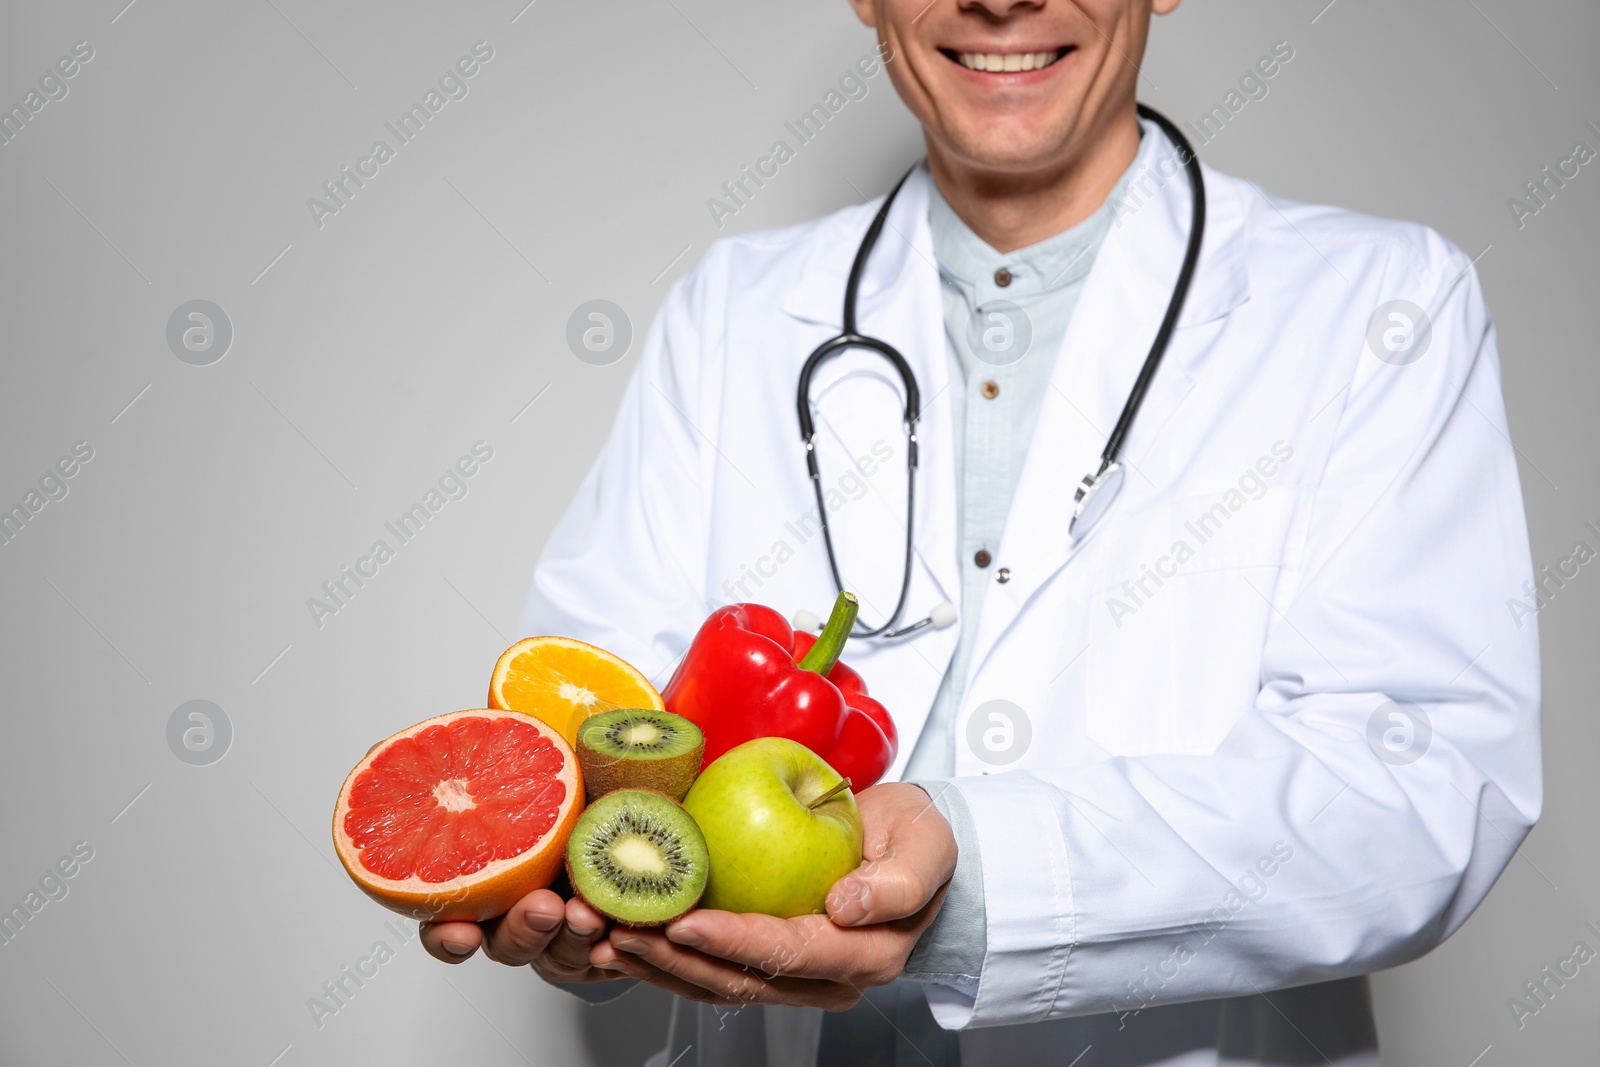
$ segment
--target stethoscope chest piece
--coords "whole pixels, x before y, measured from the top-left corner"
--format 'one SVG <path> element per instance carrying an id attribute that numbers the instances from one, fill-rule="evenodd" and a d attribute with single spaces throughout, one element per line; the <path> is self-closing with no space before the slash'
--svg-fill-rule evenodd
<path id="1" fill-rule="evenodd" d="M 1074 495 L 1073 517 L 1069 525 L 1069 535 L 1075 539 L 1084 536 L 1108 509 L 1119 493 L 1125 479 L 1125 469 L 1118 463 L 1113 461 L 1096 474 L 1084 476 Z"/>

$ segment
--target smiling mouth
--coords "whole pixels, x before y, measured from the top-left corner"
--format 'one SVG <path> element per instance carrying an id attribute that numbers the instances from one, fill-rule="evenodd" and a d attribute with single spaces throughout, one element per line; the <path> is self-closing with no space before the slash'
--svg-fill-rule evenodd
<path id="1" fill-rule="evenodd" d="M 1053 50 L 1026 52 L 971 52 L 952 49 L 938 49 L 947 58 L 970 70 L 981 72 L 1008 73 L 1038 70 L 1053 65 L 1070 52 L 1071 48 L 1058 48 Z"/>

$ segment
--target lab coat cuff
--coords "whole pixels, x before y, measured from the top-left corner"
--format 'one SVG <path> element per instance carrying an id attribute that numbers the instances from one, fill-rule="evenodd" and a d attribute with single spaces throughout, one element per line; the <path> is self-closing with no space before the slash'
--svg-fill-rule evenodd
<path id="1" fill-rule="evenodd" d="M 986 912 L 984 957 L 975 997 L 965 1004 L 956 989 L 941 991 L 937 1002 L 929 986 L 929 1006 L 942 1027 L 953 1029 L 1044 1021 L 1059 1013 L 1058 1002 L 1067 972 L 1067 961 L 1077 940 L 1076 915 L 1068 852 L 1062 831 L 1058 793 L 1025 771 L 953 779 L 951 783 L 959 793 L 982 840 L 981 875 Z"/>
<path id="2" fill-rule="evenodd" d="M 984 957 L 986 938 L 981 852 L 976 826 L 961 794 L 946 781 L 913 782 L 929 794 L 932 805 L 950 826 L 958 848 L 957 864 L 938 915 L 921 936 L 905 964 L 904 976 L 920 982 L 937 982 L 974 992 Z"/>

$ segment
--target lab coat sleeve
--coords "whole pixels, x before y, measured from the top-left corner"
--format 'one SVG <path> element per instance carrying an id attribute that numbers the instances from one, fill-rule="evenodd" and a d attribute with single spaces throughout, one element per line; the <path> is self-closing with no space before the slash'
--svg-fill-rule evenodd
<path id="1" fill-rule="evenodd" d="M 903 975 L 913 981 L 950 987 L 969 998 L 975 997 L 985 952 L 985 919 L 981 851 L 977 828 L 959 790 L 942 781 L 913 782 L 929 794 L 931 804 L 950 826 L 958 851 L 958 862 L 936 918 L 922 934 L 906 962 Z"/>
<path id="2" fill-rule="evenodd" d="M 661 686 L 705 615 L 706 474 L 699 425 L 704 423 L 703 362 L 696 321 L 705 265 L 675 284 L 648 332 L 641 359 L 626 390 L 609 437 L 538 560 L 520 622 L 521 635 L 555 634 L 588 641 L 621 656 Z"/>
<path id="3" fill-rule="evenodd" d="M 1425 954 L 1457 929 L 1484 897 L 1537 818 L 1541 807 L 1538 641 L 1531 612 L 1529 548 L 1515 460 L 1506 428 L 1494 331 L 1466 257 L 1433 236 L 1436 268 L 1420 277 L 1434 323 L 1431 347 L 1417 363 L 1395 367 L 1364 352 L 1354 363 L 1347 390 L 1321 417 L 1338 419 L 1299 488 L 1310 496 L 1301 567 L 1261 591 L 1277 600 L 1261 653 L 1261 690 L 1214 752 L 1109 759 L 1087 766 L 956 779 L 981 838 L 988 943 L 975 999 L 943 987 L 929 1002 L 945 1027 L 1015 1024 L 1180 1001 L 1250 994 L 1388 968 Z"/>

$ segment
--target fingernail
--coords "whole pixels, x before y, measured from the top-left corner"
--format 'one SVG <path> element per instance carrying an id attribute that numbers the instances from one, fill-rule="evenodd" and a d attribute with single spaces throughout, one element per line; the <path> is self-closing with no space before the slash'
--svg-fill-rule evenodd
<path id="1" fill-rule="evenodd" d="M 579 937 L 588 937 L 593 935 L 596 931 L 592 928 L 588 928 L 569 923 L 568 928 L 571 933 Z"/>
<path id="2" fill-rule="evenodd" d="M 641 956 L 647 955 L 648 945 L 640 939 L 631 937 L 615 942 L 615 946 L 620 950 Z"/>
<path id="3" fill-rule="evenodd" d="M 623 971 L 626 967 L 622 960 L 618 959 L 599 964 L 595 964 L 596 968 L 610 971 Z"/>
<path id="4" fill-rule="evenodd" d="M 829 909 L 830 916 L 837 922 L 847 925 L 855 924 L 866 918 L 870 910 L 870 889 L 867 883 L 853 879 L 842 883 L 830 894 Z"/>
<path id="5" fill-rule="evenodd" d="M 560 916 L 552 917 L 544 914 L 529 912 L 527 916 L 527 923 L 532 930 L 541 933 L 548 932 L 556 928 L 563 921 Z"/>
<path id="6" fill-rule="evenodd" d="M 704 937 L 693 929 L 681 929 L 669 928 L 667 935 L 673 942 L 690 947 L 700 947 L 704 942 Z"/>
<path id="7" fill-rule="evenodd" d="M 473 946 L 447 941 L 442 941 L 441 946 L 448 952 L 453 955 L 460 956 L 466 956 L 471 954 L 474 950 Z"/>

